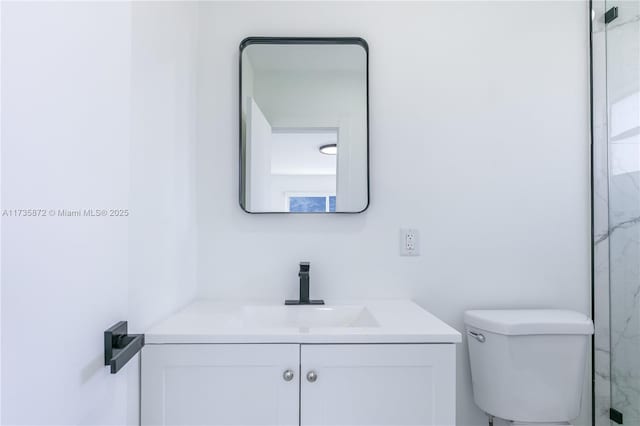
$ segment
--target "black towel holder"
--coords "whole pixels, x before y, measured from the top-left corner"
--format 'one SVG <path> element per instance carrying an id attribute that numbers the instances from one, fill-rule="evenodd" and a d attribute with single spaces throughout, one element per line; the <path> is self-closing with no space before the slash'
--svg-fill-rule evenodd
<path id="1" fill-rule="evenodd" d="M 145 343 L 144 338 L 144 334 L 135 334 L 129 335 L 127 321 L 120 321 L 108 329 L 104 333 L 104 344 L 105 366 L 110 365 L 110 370 L 111 374 L 115 374 L 135 355 L 141 350 Z"/>

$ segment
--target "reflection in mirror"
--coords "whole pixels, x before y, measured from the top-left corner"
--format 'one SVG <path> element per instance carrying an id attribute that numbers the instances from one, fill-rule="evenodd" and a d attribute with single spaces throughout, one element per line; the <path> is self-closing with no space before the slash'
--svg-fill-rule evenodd
<path id="1" fill-rule="evenodd" d="M 241 166 L 240 201 L 243 210 L 252 213 L 309 213 L 362 212 L 369 204 L 368 178 L 368 111 L 367 88 L 367 45 L 360 39 L 281 39 L 249 38 L 241 44 Z"/>

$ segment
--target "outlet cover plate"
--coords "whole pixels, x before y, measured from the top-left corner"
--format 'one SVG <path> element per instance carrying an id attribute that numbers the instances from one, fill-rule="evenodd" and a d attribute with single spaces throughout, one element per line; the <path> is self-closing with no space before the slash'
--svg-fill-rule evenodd
<path id="1" fill-rule="evenodd" d="M 399 254 L 402 256 L 420 256 L 420 244 L 419 231 L 414 228 L 400 228 L 399 245 Z"/>

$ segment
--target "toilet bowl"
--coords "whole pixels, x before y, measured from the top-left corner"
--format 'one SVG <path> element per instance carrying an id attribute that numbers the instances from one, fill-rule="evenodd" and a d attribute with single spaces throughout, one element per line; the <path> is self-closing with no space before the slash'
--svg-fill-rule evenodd
<path id="1" fill-rule="evenodd" d="M 593 323 L 587 316 L 576 312 L 563 310 L 475 310 L 465 312 L 464 319 L 469 351 L 474 399 L 477 405 L 489 415 L 511 421 L 513 425 L 566 425 L 579 415 L 586 365 L 589 337 L 593 332 Z"/>

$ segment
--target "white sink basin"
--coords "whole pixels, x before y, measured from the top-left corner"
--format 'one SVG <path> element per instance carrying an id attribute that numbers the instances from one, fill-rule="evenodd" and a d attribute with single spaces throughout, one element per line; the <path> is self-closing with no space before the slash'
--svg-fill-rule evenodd
<path id="1" fill-rule="evenodd" d="M 243 323 L 246 327 L 259 328 L 289 328 L 346 327 L 377 327 L 378 324 L 374 317 L 365 306 L 353 305 L 346 305 L 328 306 L 324 305 L 314 306 L 307 305 L 299 306 L 249 305 L 242 308 L 242 317 Z"/>

